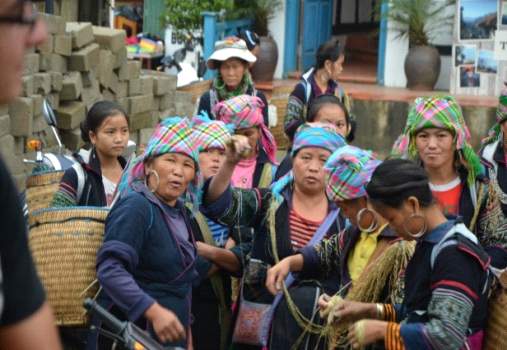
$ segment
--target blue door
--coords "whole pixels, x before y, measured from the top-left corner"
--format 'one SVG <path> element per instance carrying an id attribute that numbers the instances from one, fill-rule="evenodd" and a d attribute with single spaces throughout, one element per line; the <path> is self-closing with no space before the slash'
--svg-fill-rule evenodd
<path id="1" fill-rule="evenodd" d="M 331 35 L 333 3 L 333 0 L 304 0 L 303 13 L 302 61 L 303 71 L 305 71 L 315 64 L 315 58 L 318 47 L 329 39 Z"/>

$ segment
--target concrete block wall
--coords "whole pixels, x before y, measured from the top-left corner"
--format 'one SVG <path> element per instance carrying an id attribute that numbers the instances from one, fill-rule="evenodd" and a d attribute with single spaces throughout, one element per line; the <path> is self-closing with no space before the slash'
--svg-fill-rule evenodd
<path id="1" fill-rule="evenodd" d="M 32 167 L 23 164 L 23 158 L 33 159 L 33 154 L 26 149 L 27 140 L 35 138 L 41 140 L 45 151 L 56 151 L 56 142 L 42 115 L 42 102 L 44 98 L 50 102 L 56 114 L 61 138 L 68 151 L 73 152 L 83 145 L 80 135 L 79 125 L 84 119 L 89 108 L 96 102 L 102 100 L 113 100 L 118 102 L 127 110 L 131 123 L 131 139 L 139 144 L 147 142 L 156 124 L 165 117 L 175 115 L 188 116 L 192 114 L 194 106 L 191 101 L 191 94 L 180 91 L 176 92 L 176 77 L 163 73 L 142 70 L 140 62 L 128 60 L 125 42 L 125 31 L 93 26 L 89 23 L 65 22 L 62 17 L 42 14 L 47 24 L 49 35 L 48 41 L 26 54 L 22 95 L 7 106 L 0 106 L 0 153 L 7 164 L 20 189 L 24 189 L 26 176 L 30 173 Z"/>

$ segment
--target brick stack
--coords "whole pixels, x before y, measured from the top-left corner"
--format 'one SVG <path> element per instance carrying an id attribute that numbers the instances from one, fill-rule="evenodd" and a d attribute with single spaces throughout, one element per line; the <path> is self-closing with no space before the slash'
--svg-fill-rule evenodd
<path id="1" fill-rule="evenodd" d="M 8 106 L 0 107 L 0 151 L 20 187 L 23 188 L 26 175 L 31 169 L 23 164 L 22 158 L 34 159 L 33 154 L 28 154 L 25 146 L 28 139 L 37 138 L 42 140 L 46 151 L 56 150 L 56 143 L 42 115 L 42 103 L 44 98 L 48 99 L 55 111 L 62 141 L 69 150 L 74 151 L 82 146 L 79 125 L 84 119 L 89 108 L 98 100 L 113 100 L 119 102 L 129 114 L 131 126 L 131 139 L 138 144 L 146 144 L 157 122 L 166 116 L 177 115 L 192 115 L 194 108 L 191 94 L 176 90 L 176 77 L 153 71 L 141 70 L 141 62 L 128 60 L 124 31 L 75 22 L 65 23 L 61 16 L 43 15 L 47 23 L 49 37 L 45 43 L 26 55 L 23 80 L 22 95 Z"/>

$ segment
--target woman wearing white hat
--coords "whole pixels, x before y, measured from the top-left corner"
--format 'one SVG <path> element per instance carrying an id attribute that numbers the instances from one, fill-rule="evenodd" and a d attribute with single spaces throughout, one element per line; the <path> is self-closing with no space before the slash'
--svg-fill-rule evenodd
<path id="1" fill-rule="evenodd" d="M 200 98 L 197 113 L 204 111 L 211 117 L 216 120 L 216 116 L 213 113 L 213 107 L 218 103 L 240 95 L 250 95 L 259 97 L 264 102 L 263 115 L 265 125 L 268 125 L 268 104 L 265 95 L 261 92 L 255 89 L 249 71 L 249 66 L 256 61 L 256 57 L 249 51 L 245 41 L 235 37 L 230 37 L 215 43 L 215 50 L 208 60 L 207 65 L 209 69 L 217 70 L 217 75 L 212 84 L 211 89 L 203 94 Z"/>

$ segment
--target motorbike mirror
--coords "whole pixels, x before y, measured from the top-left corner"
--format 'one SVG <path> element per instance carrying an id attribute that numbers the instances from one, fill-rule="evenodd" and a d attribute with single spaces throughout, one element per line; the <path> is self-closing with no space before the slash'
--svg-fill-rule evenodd
<path id="1" fill-rule="evenodd" d="M 55 114 L 48 100 L 44 99 L 43 102 L 43 115 L 48 125 L 55 127 L 57 127 L 57 122 Z"/>

